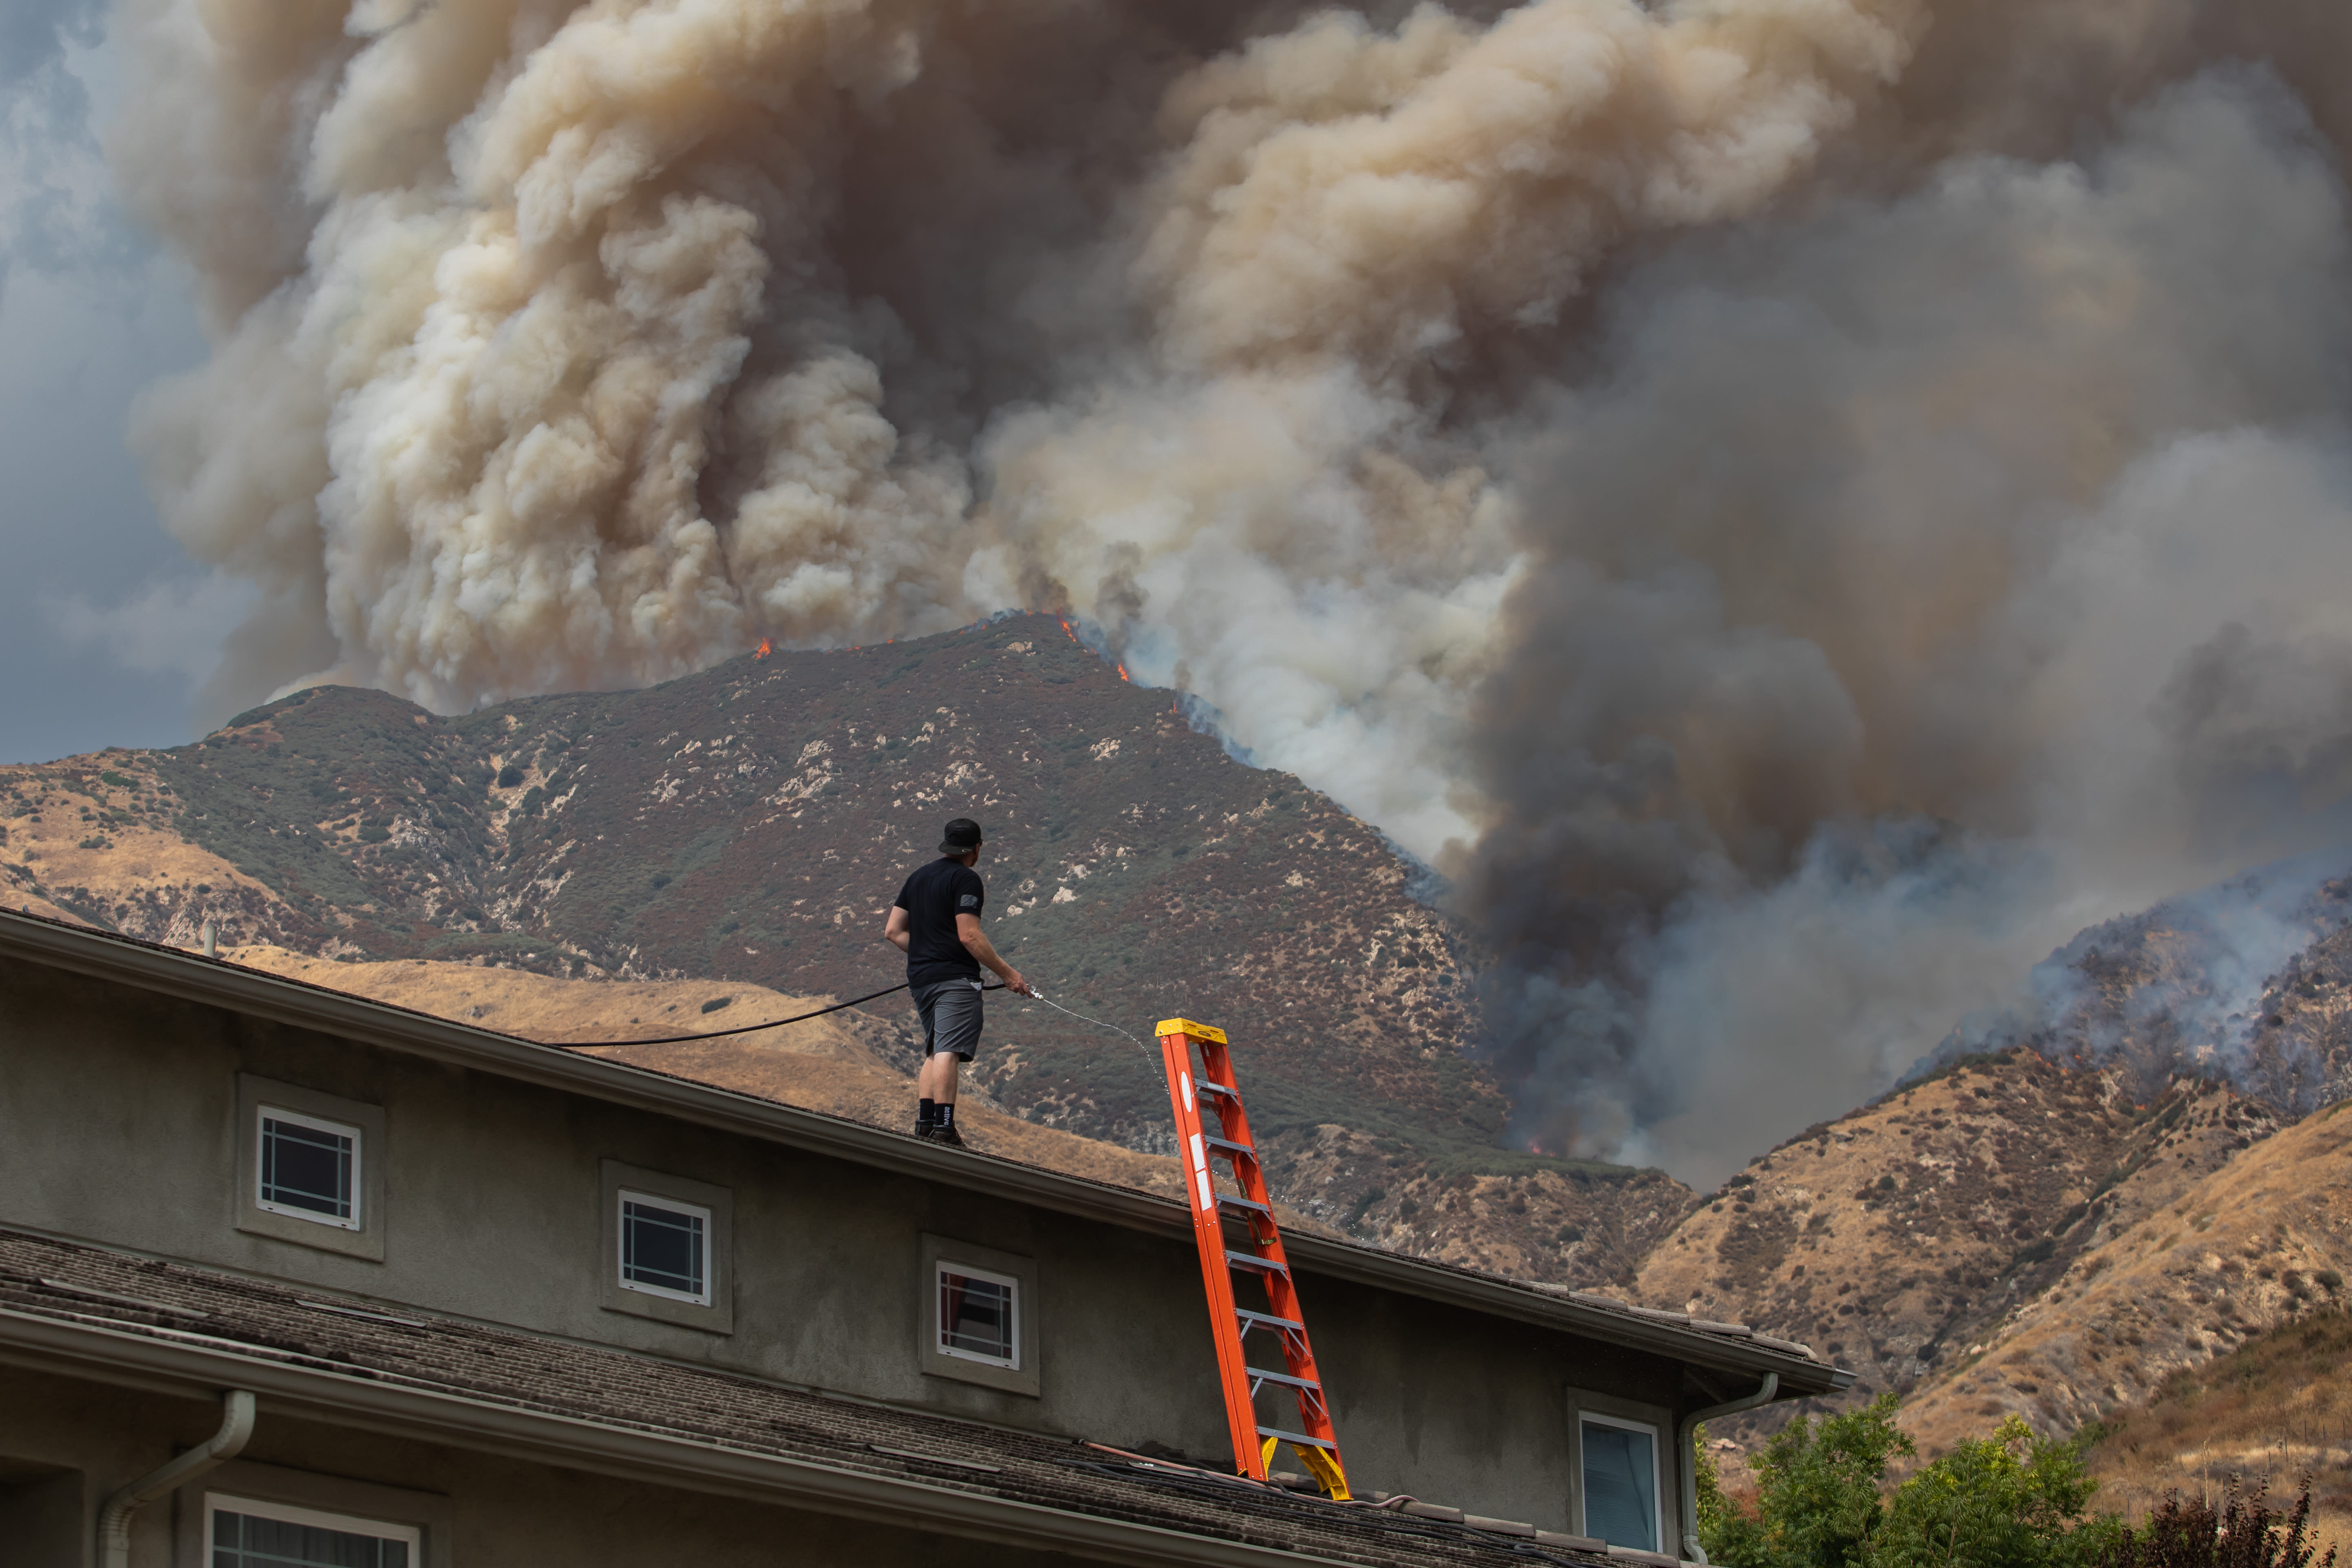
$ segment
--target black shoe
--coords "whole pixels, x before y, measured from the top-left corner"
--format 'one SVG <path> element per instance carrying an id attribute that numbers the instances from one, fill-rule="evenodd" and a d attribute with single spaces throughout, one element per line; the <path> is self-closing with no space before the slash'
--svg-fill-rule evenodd
<path id="1" fill-rule="evenodd" d="M 914 1128 L 913 1135 L 919 1139 L 929 1140 L 932 1138 L 936 1131 L 935 1124 L 928 1121 L 919 1121 Z"/>
<path id="2" fill-rule="evenodd" d="M 967 1146 L 956 1127 L 951 1124 L 944 1127 L 935 1127 L 930 1133 L 930 1141 L 950 1147 L 961 1148 Z"/>

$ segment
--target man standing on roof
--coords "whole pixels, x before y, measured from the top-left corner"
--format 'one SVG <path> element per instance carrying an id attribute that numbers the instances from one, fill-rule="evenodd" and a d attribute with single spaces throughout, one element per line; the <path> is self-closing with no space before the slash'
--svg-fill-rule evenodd
<path id="1" fill-rule="evenodd" d="M 982 1026 L 981 968 L 986 965 L 1015 995 L 1034 994 L 1024 977 L 998 955 L 980 925 L 985 900 L 984 883 L 974 869 L 982 846 L 982 827 L 971 819 L 957 818 L 946 824 L 939 858 L 908 877 L 888 915 L 884 937 L 907 954 L 908 982 L 923 1026 L 926 1056 L 919 1076 L 917 1136 L 961 1148 L 964 1144 L 953 1122 L 960 1064 L 973 1060 Z"/>

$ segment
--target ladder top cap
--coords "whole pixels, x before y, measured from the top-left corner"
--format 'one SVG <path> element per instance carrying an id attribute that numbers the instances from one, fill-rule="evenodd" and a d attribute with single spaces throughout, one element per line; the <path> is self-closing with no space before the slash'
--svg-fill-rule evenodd
<path id="1" fill-rule="evenodd" d="M 1228 1044 L 1226 1034 L 1220 1029 L 1181 1018 L 1162 1020 L 1157 1026 L 1155 1032 L 1158 1036 L 1182 1035 L 1194 1038 L 1222 1044 Z"/>

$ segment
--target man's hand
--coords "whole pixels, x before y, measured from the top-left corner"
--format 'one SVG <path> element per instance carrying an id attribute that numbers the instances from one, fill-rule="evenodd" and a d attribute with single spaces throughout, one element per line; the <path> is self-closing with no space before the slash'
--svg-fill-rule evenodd
<path id="1" fill-rule="evenodd" d="M 1034 993 L 1024 977 L 997 954 L 975 915 L 959 913 L 956 918 L 959 940 L 975 960 L 994 973 L 1004 982 L 1006 989 L 1019 995 L 1033 996 Z"/>

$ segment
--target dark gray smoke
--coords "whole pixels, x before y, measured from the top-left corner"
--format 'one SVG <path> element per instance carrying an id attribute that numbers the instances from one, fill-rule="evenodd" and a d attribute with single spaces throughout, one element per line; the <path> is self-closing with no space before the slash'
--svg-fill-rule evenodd
<path id="1" fill-rule="evenodd" d="M 2352 563 L 2344 433 L 2347 289 L 2345 204 L 2333 150 L 2275 73 L 2228 65 L 2159 89 L 2054 163 L 1981 153 L 1944 162 L 1900 196 L 1822 195 L 1801 214 L 1684 240 L 1620 279 L 1594 323 L 1580 380 L 1557 390 L 1521 458 L 1533 559 L 1507 604 L 1511 645 L 1476 696 L 1475 758 L 1494 816 L 1461 880 L 1507 957 L 1492 991 L 1501 1060 L 1524 1083 L 1523 1131 L 1549 1148 L 1655 1153 L 1682 1170 L 1724 1170 L 1804 1121 L 1864 1099 L 2082 921 L 2234 866 L 2347 835 L 2352 660 L 2326 583 Z"/>
<path id="2" fill-rule="evenodd" d="M 2347 20 L 2297 0 L 1582 0 L 1349 8 L 1142 0 L 847 0 L 816 8 L 749 0 L 368 0 L 290 12 L 274 0 L 128 0 L 140 80 L 114 143 L 126 191 L 194 269 L 216 338 L 210 364 L 148 399 L 133 436 L 169 525 L 196 556 L 260 590 L 214 694 L 226 707 L 311 679 L 381 684 L 446 710 L 530 691 L 659 680 L 770 638 L 813 647 L 924 633 L 1015 605 L 1072 614 L 1147 679 L 1198 699 L 1238 749 L 1325 787 L 1453 879 L 1499 951 L 1492 1048 L 1522 1088 L 1523 1131 L 1549 1148 L 1664 1159 L 1700 1179 L 1889 1081 L 1969 1005 L 2086 921 L 2301 843 L 2326 828 L 2336 752 L 2295 731 L 2331 714 L 2346 579 Z M 2285 760 L 2241 766 L 2248 735 Z"/>

